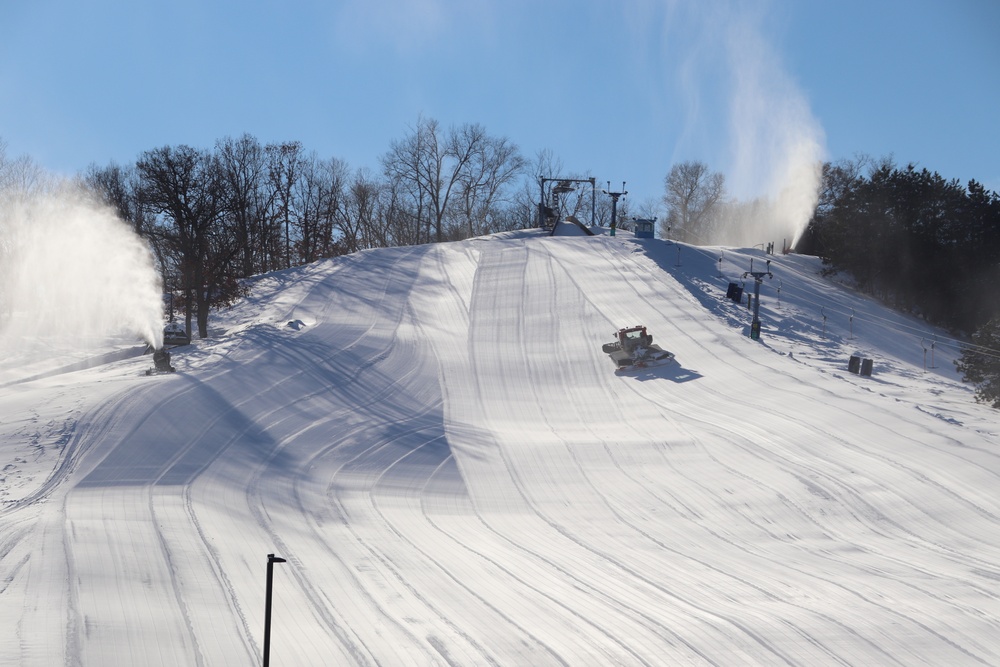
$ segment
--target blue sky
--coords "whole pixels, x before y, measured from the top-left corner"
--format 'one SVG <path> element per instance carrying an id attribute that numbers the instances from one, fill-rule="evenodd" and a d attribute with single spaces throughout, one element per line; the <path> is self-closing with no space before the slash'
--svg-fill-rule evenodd
<path id="1" fill-rule="evenodd" d="M 9 156 L 27 155 L 49 170 L 72 175 L 91 164 L 132 163 L 144 150 L 180 143 L 210 149 L 217 139 L 249 132 L 262 141 L 300 140 L 308 151 L 374 169 L 392 141 L 406 136 L 422 114 L 446 126 L 478 122 L 492 135 L 509 137 L 529 159 L 546 149 L 563 165 L 563 175 L 592 175 L 616 188 L 625 180 L 633 203 L 659 198 L 672 163 L 698 159 L 752 190 L 754 174 L 769 171 L 786 144 L 773 134 L 801 124 L 826 159 L 892 154 L 898 163 L 915 162 L 948 178 L 976 179 L 1000 191 L 1000 3 L 996 0 L 841 0 L 835 3 L 791 0 L 689 2 L 658 0 L 288 0 L 278 3 L 199 0 L 148 1 L 0 1 L 0 132 Z"/>

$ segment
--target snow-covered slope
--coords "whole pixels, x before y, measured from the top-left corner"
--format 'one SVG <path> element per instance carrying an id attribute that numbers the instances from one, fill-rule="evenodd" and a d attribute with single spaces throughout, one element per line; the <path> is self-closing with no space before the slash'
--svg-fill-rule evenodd
<path id="1" fill-rule="evenodd" d="M 995 412 L 976 404 L 953 370 L 954 349 L 934 331 L 819 277 L 815 258 L 775 256 L 761 286 L 762 340 L 748 338 L 749 310 L 725 298 L 727 284 L 769 259 L 756 250 L 706 249 L 620 236 L 554 237 L 528 231 L 452 243 L 364 252 L 260 278 L 250 298 L 216 319 L 212 338 L 174 353 L 177 374 L 142 378 L 149 357 L 114 360 L 88 369 L 10 380 L 0 390 L 0 665 L 248 665 L 261 661 L 267 553 L 289 560 L 275 566 L 271 665 L 1000 664 L 1000 438 Z M 643 323 L 678 363 L 620 377 L 600 348 L 618 327 Z M 871 378 L 846 371 L 851 354 L 874 360 Z"/>

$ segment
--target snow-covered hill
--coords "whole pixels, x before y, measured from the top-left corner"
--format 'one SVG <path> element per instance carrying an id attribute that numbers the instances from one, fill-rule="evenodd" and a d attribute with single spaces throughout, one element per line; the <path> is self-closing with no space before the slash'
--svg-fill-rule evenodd
<path id="1" fill-rule="evenodd" d="M 628 234 L 560 237 L 524 232 L 451 243 L 364 252 L 262 277 L 247 300 L 214 320 L 213 338 L 174 353 L 177 374 L 143 378 L 150 357 L 100 358 L 103 363 L 6 372 L 0 394 L 0 665 L 249 665 L 261 660 L 267 553 L 289 560 L 275 566 L 271 665 L 788 665 L 1000 664 L 1000 433 L 995 412 L 976 403 L 954 373 L 955 348 L 939 333 L 820 277 L 816 259 L 638 240 Z M 619 376 L 600 348 L 618 327 L 644 323 L 677 363 Z M 748 338 L 749 310 L 725 298 L 729 282 L 768 267 L 761 286 L 761 341 Z M 873 359 L 871 378 L 847 372 L 851 355 Z"/>

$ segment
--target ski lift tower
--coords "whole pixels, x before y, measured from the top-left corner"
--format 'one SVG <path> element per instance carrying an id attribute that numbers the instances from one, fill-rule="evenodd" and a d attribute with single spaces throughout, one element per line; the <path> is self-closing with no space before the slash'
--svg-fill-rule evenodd
<path id="1" fill-rule="evenodd" d="M 751 257 L 751 270 L 743 274 L 744 280 L 749 276 L 753 276 L 755 280 L 754 294 L 753 298 L 754 302 L 753 317 L 750 333 L 751 340 L 759 340 L 761 327 L 759 317 L 759 300 L 760 286 L 764 277 L 768 277 L 769 279 L 773 279 L 773 274 L 769 271 L 771 260 L 766 260 L 767 271 L 753 271 L 753 260 Z"/>
<path id="2" fill-rule="evenodd" d="M 610 191 L 610 181 L 608 181 L 608 189 L 602 192 L 612 198 L 612 209 L 610 227 L 610 235 L 614 237 L 617 223 L 617 202 L 620 197 L 624 197 L 628 194 L 625 188 L 625 181 L 623 181 L 622 191 L 616 192 Z"/>
<path id="3" fill-rule="evenodd" d="M 595 226 L 596 216 L 596 179 L 592 177 L 583 179 L 540 177 L 540 184 L 541 197 L 538 209 L 538 226 L 543 228 L 547 226 L 546 221 L 548 213 L 552 213 L 552 209 L 546 206 L 546 196 L 545 187 L 547 182 L 555 182 L 556 184 L 552 189 L 556 206 L 560 195 L 575 191 L 574 183 L 590 183 L 592 192 L 591 201 L 591 227 Z"/>

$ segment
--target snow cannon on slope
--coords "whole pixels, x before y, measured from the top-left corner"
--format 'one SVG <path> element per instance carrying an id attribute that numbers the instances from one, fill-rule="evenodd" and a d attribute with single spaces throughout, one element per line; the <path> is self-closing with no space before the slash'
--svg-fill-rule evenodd
<path id="1" fill-rule="evenodd" d="M 615 364 L 618 371 L 636 368 L 648 368 L 666 364 L 674 359 L 674 355 L 652 342 L 652 335 L 648 334 L 645 326 L 637 326 L 619 329 L 615 336 L 615 340 L 602 346 L 603 352 L 609 356 Z"/>
<path id="2" fill-rule="evenodd" d="M 147 348 L 147 354 L 152 350 L 154 366 L 144 372 L 148 376 L 168 373 L 173 373 L 176 369 L 170 364 L 171 354 L 166 350 L 190 344 L 191 340 L 183 326 L 171 318 L 164 328 L 162 345 L 158 348 L 154 348 L 152 342 Z"/>
<path id="3" fill-rule="evenodd" d="M 148 376 L 175 372 L 176 369 L 170 364 L 171 357 L 170 353 L 166 351 L 166 349 L 161 347 L 153 352 L 153 360 L 154 364 L 153 368 L 148 369 L 145 374 Z"/>

